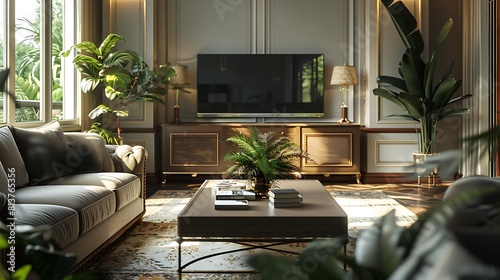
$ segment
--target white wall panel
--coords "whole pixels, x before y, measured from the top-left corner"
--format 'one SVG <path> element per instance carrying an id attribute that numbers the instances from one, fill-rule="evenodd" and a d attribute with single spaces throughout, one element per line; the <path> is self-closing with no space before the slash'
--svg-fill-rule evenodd
<path id="1" fill-rule="evenodd" d="M 403 54 L 405 51 L 405 47 L 388 13 L 383 5 L 380 1 L 367 1 L 365 8 L 367 9 L 366 18 L 367 19 L 365 28 L 367 44 L 366 46 L 367 60 L 366 72 L 367 76 L 366 101 L 366 106 L 365 125 L 368 127 L 385 127 L 389 128 L 414 127 L 414 123 L 404 119 L 388 116 L 394 114 L 404 114 L 404 111 L 398 106 L 390 102 L 373 95 L 373 89 L 377 87 L 376 78 L 381 75 L 395 76 L 399 77 L 398 70 L 398 66 Z M 417 21 L 420 25 L 421 11 L 421 0 L 402 0 L 417 19 Z"/>
<path id="2" fill-rule="evenodd" d="M 152 27 L 152 2 L 145 0 L 108 0 L 104 2 L 103 6 L 109 15 L 108 20 L 104 22 L 104 36 L 110 33 L 115 33 L 123 36 L 127 40 L 123 41 L 119 41 L 116 45 L 116 50 L 132 50 L 136 52 L 144 58 L 148 64 L 152 67 L 153 63 L 153 49 L 152 32 L 148 32 Z M 154 116 L 153 105 L 149 103 L 139 103 L 131 105 L 129 109 L 131 113 L 129 117 L 120 119 L 122 128 L 142 128 L 146 127 L 151 128 L 154 126 Z"/>
<path id="3" fill-rule="evenodd" d="M 213 1 L 183 0 L 181 1 L 169 1 L 169 41 L 169 49 L 168 58 L 171 64 L 180 64 L 188 67 L 191 85 L 186 87 L 192 94 L 180 94 L 179 100 L 181 121 L 197 121 L 196 114 L 196 56 L 200 53 L 250 53 L 252 48 L 252 41 L 255 37 L 251 33 L 255 32 L 252 22 L 252 0 L 217 0 Z M 174 104 L 174 92 L 170 92 L 168 100 L 169 120 L 173 120 L 171 104 Z"/>
<path id="4" fill-rule="evenodd" d="M 367 153 L 366 171 L 369 173 L 393 173 L 408 172 L 407 166 L 412 163 L 412 153 L 418 150 L 418 145 L 416 134 L 412 133 L 386 133 L 382 134 L 374 133 L 367 133 L 366 143 Z"/>
<path id="5" fill-rule="evenodd" d="M 341 116 L 340 109 L 342 102 L 339 87 L 330 85 L 330 80 L 333 67 L 337 65 L 352 64 L 351 52 L 354 47 L 350 38 L 353 28 L 349 21 L 351 12 L 348 0 L 275 0 L 270 2 L 267 10 L 269 22 L 266 30 L 268 43 L 267 52 L 272 53 L 325 53 L 325 116 L 321 121 L 330 121 L 335 122 Z M 353 103 L 353 94 L 348 95 L 348 105 L 354 108 Z M 353 114 L 354 110 L 350 110 L 349 118 L 353 121 Z"/>
<path id="6" fill-rule="evenodd" d="M 155 137 L 154 133 L 124 133 L 123 136 L 124 140 L 124 144 L 132 146 L 137 145 L 142 146 L 146 149 L 147 153 L 147 162 L 146 173 L 155 173 L 155 161 L 156 163 L 155 156 Z"/>

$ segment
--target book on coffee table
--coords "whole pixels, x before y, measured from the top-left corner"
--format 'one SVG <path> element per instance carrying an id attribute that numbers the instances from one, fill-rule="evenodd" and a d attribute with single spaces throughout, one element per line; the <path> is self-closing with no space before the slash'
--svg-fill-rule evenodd
<path id="1" fill-rule="evenodd" d="M 297 190 L 293 189 L 270 189 L 268 192 L 268 197 L 279 198 L 294 198 L 298 197 L 299 193 Z"/>
<path id="2" fill-rule="evenodd" d="M 214 206 L 215 205 L 215 210 L 243 210 L 248 209 L 248 201 L 246 200 L 215 200 Z"/>
<path id="3" fill-rule="evenodd" d="M 255 200 L 256 196 L 254 192 L 245 190 L 216 190 L 215 196 L 216 195 L 216 200 Z"/>
<path id="4" fill-rule="evenodd" d="M 217 187 L 218 189 L 235 190 L 245 190 L 247 187 L 247 182 L 245 181 L 239 181 L 227 180 L 223 180 L 219 182 L 218 181 Z"/>
<path id="5" fill-rule="evenodd" d="M 295 197 L 269 197 L 269 201 L 273 203 L 289 203 L 293 202 L 294 203 L 298 202 L 299 203 L 303 201 L 303 197 L 300 194 Z"/>
<path id="6" fill-rule="evenodd" d="M 275 208 L 281 208 L 296 207 L 300 207 L 302 206 L 302 202 L 274 202 L 270 200 L 269 203 L 269 205 L 273 206 Z"/>

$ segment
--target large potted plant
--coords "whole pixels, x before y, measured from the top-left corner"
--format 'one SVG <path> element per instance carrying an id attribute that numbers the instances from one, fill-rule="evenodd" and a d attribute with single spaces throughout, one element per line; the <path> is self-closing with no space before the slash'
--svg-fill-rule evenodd
<path id="1" fill-rule="evenodd" d="M 409 227 L 397 226 L 394 210 L 384 216 L 370 227 L 363 231 L 356 241 L 354 256 L 346 255 L 343 249 L 347 238 L 341 237 L 315 240 L 302 252 L 292 259 L 279 255 L 262 252 L 249 257 L 248 263 L 262 274 L 264 279 L 322 279 L 445 279 L 497 279 L 500 275 L 499 262 L 495 253 L 500 245 L 498 238 L 500 191 L 498 182 L 481 180 L 469 188 L 460 190 L 423 214 Z M 347 271 L 341 268 L 341 262 L 348 266 Z"/>
<path id="2" fill-rule="evenodd" d="M 420 123 L 419 146 L 419 153 L 426 154 L 434 154 L 436 150 L 436 134 L 438 122 L 443 119 L 455 116 L 468 114 L 471 110 L 467 108 L 456 109 L 452 105 L 471 97 L 471 93 L 455 97 L 453 97 L 463 82 L 452 77 L 453 64 L 451 61 L 446 71 L 436 80 L 435 73 L 437 51 L 450 32 L 453 24 L 452 18 L 448 20 L 442 28 L 437 38 L 429 59 L 426 63 L 422 57 L 424 46 L 423 38 L 417 27 L 416 19 L 401 1 L 393 2 L 393 0 L 381 0 L 392 20 L 406 48 L 399 65 L 399 70 L 400 77 L 380 76 L 376 79 L 380 87 L 373 90 L 374 95 L 390 101 L 404 109 L 405 114 L 399 115 L 390 115 L 406 118 Z"/>
<path id="3" fill-rule="evenodd" d="M 302 150 L 300 146 L 293 142 L 287 137 L 278 136 L 272 131 L 263 133 L 259 131 L 257 127 L 250 127 L 250 135 L 236 134 L 226 139 L 235 145 L 235 149 L 227 153 L 223 160 L 231 163 L 224 174 L 232 178 L 248 179 L 256 181 L 256 192 L 265 192 L 265 190 L 273 180 L 295 178 L 300 177 L 299 159 L 308 158 L 307 153 Z"/>
<path id="4" fill-rule="evenodd" d="M 162 97 L 166 92 L 171 77 L 175 76 L 175 71 L 168 65 L 160 65 L 157 70 L 151 70 L 142 57 L 132 50 L 123 50 L 113 51 L 117 42 L 126 40 L 118 34 L 109 34 L 98 47 L 93 42 L 87 41 L 76 44 L 61 54 L 65 57 L 69 55 L 72 49 L 76 49 L 78 53 L 73 60 L 74 66 L 82 74 L 81 89 L 83 93 L 95 92 L 100 93 L 104 92 L 104 96 L 110 101 L 99 105 L 88 114 L 91 119 L 95 119 L 106 113 L 114 115 L 116 127 L 116 134 L 104 127 L 98 121 L 92 125 L 92 131 L 99 133 L 107 142 L 116 144 L 122 139 L 120 122 L 121 118 L 129 116 L 128 107 L 133 102 L 163 102 Z M 115 102 L 116 106 L 112 108 L 111 102 Z"/>

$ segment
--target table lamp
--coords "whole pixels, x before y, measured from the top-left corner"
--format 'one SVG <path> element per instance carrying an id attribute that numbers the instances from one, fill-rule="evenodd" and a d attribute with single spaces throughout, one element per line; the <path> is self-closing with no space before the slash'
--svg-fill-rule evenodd
<path id="1" fill-rule="evenodd" d="M 337 123 L 342 123 L 340 124 L 348 123 L 352 123 L 348 118 L 347 94 L 348 89 L 349 90 L 348 86 L 355 85 L 358 83 L 355 68 L 354 66 L 342 65 L 344 66 L 334 66 L 331 79 L 331 85 L 336 85 L 340 86 L 340 91 L 342 95 L 341 118 Z"/>
<path id="2" fill-rule="evenodd" d="M 188 85 L 190 84 L 188 70 L 187 66 L 176 65 L 171 67 L 175 71 L 176 75 L 175 77 L 171 77 L 170 82 L 172 89 L 176 90 L 174 109 L 174 118 L 173 123 L 180 123 L 180 114 L 179 109 L 180 111 L 179 102 L 179 91 L 184 91 L 182 86 Z"/>

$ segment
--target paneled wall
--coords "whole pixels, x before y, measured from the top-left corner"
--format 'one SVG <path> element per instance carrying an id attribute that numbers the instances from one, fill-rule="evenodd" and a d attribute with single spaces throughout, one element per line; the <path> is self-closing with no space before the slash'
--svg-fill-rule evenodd
<path id="1" fill-rule="evenodd" d="M 325 53 L 325 119 L 317 119 L 299 120 L 310 122 L 334 122 L 340 118 L 341 97 L 337 87 L 329 85 L 333 66 L 353 63 L 352 25 L 353 9 L 352 0 L 276 0 L 272 1 L 258 0 L 217 0 L 213 1 L 183 0 L 181 1 L 169 1 L 169 30 L 168 45 L 170 62 L 188 66 L 191 84 L 188 88 L 192 94 L 181 94 L 180 101 L 181 120 L 188 122 L 210 122 L 214 121 L 255 122 L 255 119 L 201 119 L 196 117 L 196 54 L 229 53 Z M 172 120 L 171 104 L 168 108 L 168 119 Z M 274 119 L 273 121 L 294 122 L 289 119 Z M 173 93 L 168 102 L 173 105 Z M 353 97 L 351 96 L 348 104 L 353 105 Z M 350 118 L 359 121 L 351 112 Z"/>
<path id="2" fill-rule="evenodd" d="M 103 3 L 103 14 L 107 16 L 103 21 L 103 34 L 115 33 L 124 36 L 127 41 L 121 41 L 117 43 L 116 49 L 129 49 L 135 51 L 144 58 L 148 65 L 152 66 L 154 50 L 153 41 L 153 1 L 143 0 L 105 0 Z M 129 116 L 121 119 L 121 126 L 123 129 L 123 136 L 125 144 L 145 146 L 148 151 L 148 158 L 147 173 L 155 173 L 155 135 L 154 104 L 150 103 L 134 103 L 129 106 Z"/>
<path id="3" fill-rule="evenodd" d="M 341 98 L 338 87 L 329 85 L 332 70 L 335 65 L 350 64 L 357 68 L 359 84 L 353 87 L 348 100 L 350 119 L 365 126 L 362 148 L 362 172 L 375 175 L 405 172 L 412 159 L 411 152 L 417 149 L 416 124 L 388 116 L 402 111 L 393 104 L 375 97 L 372 92 L 378 75 L 397 75 L 397 68 L 404 48 L 389 16 L 379 1 L 372 0 L 130 0 L 105 0 L 104 5 L 108 10 L 104 13 L 109 16 L 104 31 L 117 32 L 127 38 L 127 48 L 138 50 L 150 61 L 157 63 L 159 57 L 165 57 L 169 63 L 188 66 L 191 84 L 186 87 L 191 93 L 180 93 L 180 115 L 182 122 L 227 122 L 252 123 L 263 121 L 251 118 L 223 119 L 201 119 L 196 117 L 196 56 L 200 53 L 325 53 L 325 117 L 321 119 L 300 119 L 301 122 L 335 123 L 340 117 Z M 133 141 L 145 141 L 151 157 L 160 154 L 149 131 L 156 134 L 154 128 L 173 119 L 174 92 L 169 92 L 165 106 L 157 106 L 153 121 L 149 114 L 154 111 L 145 106 L 134 118 L 127 121 L 125 125 L 138 133 Z M 403 0 L 418 19 L 426 41 L 429 28 L 440 28 L 441 24 L 429 19 L 429 0 Z M 448 133 L 439 147 L 456 146 L 459 132 L 455 129 Z M 460 16 L 457 9 L 446 10 L 453 17 Z M 454 4 L 453 0 L 435 0 L 443 4 Z M 158 42 L 157 37 L 164 37 L 167 42 Z M 293 122 L 297 120 L 283 119 L 284 122 Z M 163 8 L 159 11 L 153 11 L 158 6 Z M 156 166 L 148 170 L 159 170 Z"/>

